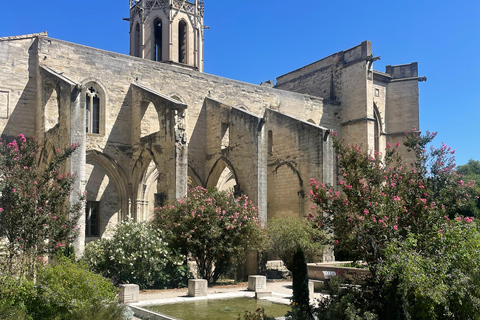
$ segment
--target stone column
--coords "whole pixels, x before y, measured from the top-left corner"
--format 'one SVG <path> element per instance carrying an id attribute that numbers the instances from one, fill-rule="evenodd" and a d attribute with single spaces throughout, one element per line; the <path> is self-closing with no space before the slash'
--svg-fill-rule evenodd
<path id="1" fill-rule="evenodd" d="M 86 159 L 86 149 L 85 112 L 84 107 L 85 105 L 83 97 L 81 85 L 76 85 L 71 93 L 70 114 L 70 144 L 77 144 L 78 146 L 77 150 L 73 153 L 70 159 L 70 172 L 76 175 L 73 191 L 71 194 L 70 199 L 71 203 L 76 203 L 84 193 L 86 183 L 85 179 Z M 83 255 L 85 244 L 85 211 L 83 205 L 81 209 L 81 214 L 78 221 L 77 226 L 79 234 L 74 243 L 76 257 L 79 258 Z"/>

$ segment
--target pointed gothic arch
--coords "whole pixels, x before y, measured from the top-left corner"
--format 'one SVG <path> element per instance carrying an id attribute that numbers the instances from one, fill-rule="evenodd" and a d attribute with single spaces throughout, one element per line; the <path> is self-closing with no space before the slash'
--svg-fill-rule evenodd
<path id="1" fill-rule="evenodd" d="M 281 161 L 274 166 L 273 170 L 269 171 L 267 181 L 268 185 L 267 194 L 268 219 L 274 218 L 297 217 L 303 217 L 305 214 L 305 193 L 303 181 L 300 173 L 295 166 L 295 165 L 287 161 Z M 299 184 L 295 183 L 296 180 Z"/>
<path id="2" fill-rule="evenodd" d="M 236 192 L 239 187 L 238 178 L 235 170 L 233 166 L 229 160 L 222 156 L 214 163 L 207 179 L 206 186 L 208 188 L 218 187 L 219 181 L 223 185 L 221 178 L 229 180 L 227 181 L 233 180 L 236 187 L 235 190 Z M 226 167 L 230 173 L 225 172 Z M 223 173 L 223 178 L 222 176 Z"/>
<path id="3" fill-rule="evenodd" d="M 374 101 L 374 106 L 373 110 L 374 116 L 374 149 L 378 152 L 380 152 L 380 137 L 383 131 L 382 124 L 382 119 L 379 112 L 378 108 L 375 102 Z"/>

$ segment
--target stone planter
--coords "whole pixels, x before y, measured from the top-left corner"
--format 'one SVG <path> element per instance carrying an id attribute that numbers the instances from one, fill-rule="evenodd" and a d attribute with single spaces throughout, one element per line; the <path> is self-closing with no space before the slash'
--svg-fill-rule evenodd
<path id="1" fill-rule="evenodd" d="M 330 279 L 334 276 L 338 276 L 340 279 L 345 280 L 347 279 L 353 281 L 358 284 L 362 284 L 365 282 L 365 278 L 370 275 L 370 271 L 366 269 L 347 267 L 341 266 L 342 262 L 333 262 L 331 263 L 311 263 L 307 264 L 308 276 L 310 280 L 318 281 L 322 281 L 326 289 L 328 289 L 328 283 Z"/>

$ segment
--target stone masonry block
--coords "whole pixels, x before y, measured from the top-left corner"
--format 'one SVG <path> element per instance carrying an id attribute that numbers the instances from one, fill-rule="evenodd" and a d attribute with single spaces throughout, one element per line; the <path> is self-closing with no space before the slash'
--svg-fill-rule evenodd
<path id="1" fill-rule="evenodd" d="M 313 299 L 314 295 L 314 283 L 313 281 L 309 281 L 308 284 L 309 294 L 309 298 L 312 299 Z"/>
<path id="2" fill-rule="evenodd" d="M 201 279 L 189 279 L 188 284 L 188 296 L 192 297 L 205 296 L 207 295 L 207 286 L 208 288 L 207 280 Z"/>
<path id="3" fill-rule="evenodd" d="M 124 303 L 129 303 L 138 302 L 139 300 L 139 286 L 135 284 L 120 284 L 119 302 Z"/>
<path id="4" fill-rule="evenodd" d="M 248 290 L 257 292 L 255 291 L 265 290 L 266 288 L 266 276 L 254 275 L 250 275 L 248 278 Z"/>

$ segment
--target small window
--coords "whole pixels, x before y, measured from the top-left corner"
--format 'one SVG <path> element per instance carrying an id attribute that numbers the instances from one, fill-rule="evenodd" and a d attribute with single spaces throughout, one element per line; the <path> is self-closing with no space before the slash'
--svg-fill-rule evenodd
<path id="1" fill-rule="evenodd" d="M 100 203 L 97 201 L 87 201 L 86 210 L 86 216 L 85 221 L 86 219 L 85 233 L 86 237 L 99 237 L 99 219 L 100 213 L 99 211 L 100 207 Z"/>
<path id="2" fill-rule="evenodd" d="M 271 130 L 269 130 L 268 133 L 268 145 L 267 147 L 268 151 L 268 155 L 273 155 L 273 134 Z"/>
<path id="3" fill-rule="evenodd" d="M 162 31 L 163 33 L 162 25 L 162 21 L 159 19 L 155 19 L 154 22 L 154 61 L 162 61 L 163 57 L 162 58 L 163 44 Z"/>
<path id="4" fill-rule="evenodd" d="M 137 23 L 135 29 L 135 33 L 134 38 L 135 36 L 134 52 L 134 56 L 139 57 L 141 57 L 141 42 L 140 27 L 139 23 Z"/>
<path id="5" fill-rule="evenodd" d="M 182 21 L 179 22 L 178 41 L 178 51 L 179 63 L 183 63 L 186 64 L 187 62 L 187 26 L 186 22 L 182 20 Z"/>
<path id="6" fill-rule="evenodd" d="M 85 110 L 86 114 L 86 132 L 89 133 L 100 134 L 100 96 L 98 91 L 94 87 L 90 87 L 87 91 L 86 96 L 86 106 Z"/>

